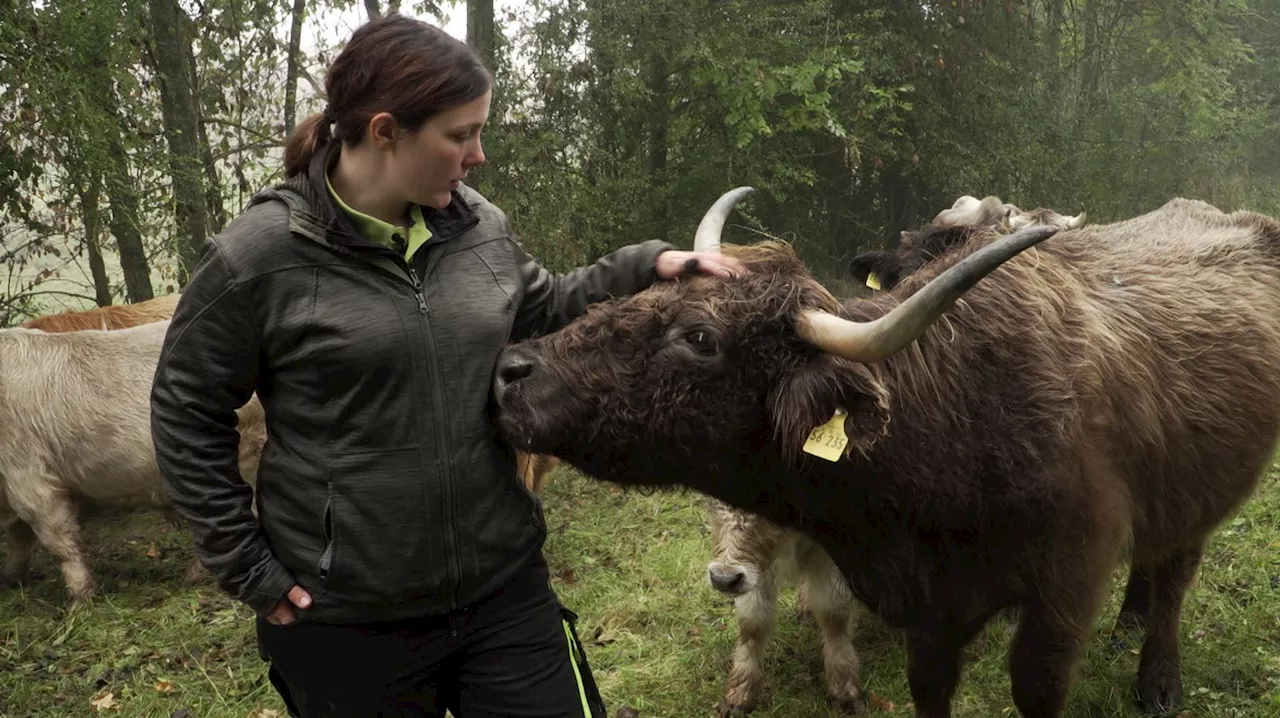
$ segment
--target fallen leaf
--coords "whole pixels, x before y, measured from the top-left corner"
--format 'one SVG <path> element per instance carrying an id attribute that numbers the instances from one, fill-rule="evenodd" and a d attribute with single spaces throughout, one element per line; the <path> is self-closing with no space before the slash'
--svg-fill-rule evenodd
<path id="1" fill-rule="evenodd" d="M 566 568 L 560 571 L 558 575 L 561 581 L 566 584 L 574 584 L 576 581 L 576 575 L 572 568 Z"/>
<path id="2" fill-rule="evenodd" d="M 638 718 L 640 714 L 639 710 L 628 706 L 624 706 L 619 708 L 615 715 L 615 718 Z"/>
<path id="3" fill-rule="evenodd" d="M 171 681 L 163 680 L 155 683 L 154 689 L 158 692 L 167 694 L 173 691 L 174 687 Z"/>
<path id="4" fill-rule="evenodd" d="M 280 715 L 278 711 L 273 709 L 258 708 L 260 709 L 255 709 L 248 714 L 248 718 L 279 718 Z"/>
<path id="5" fill-rule="evenodd" d="M 159 557 L 159 553 L 154 544 L 151 544 L 146 552 L 146 557 L 154 559 Z"/>
<path id="6" fill-rule="evenodd" d="M 605 630 L 597 628 L 590 642 L 593 645 L 607 645 L 616 641 L 617 640 L 616 635 L 612 630 Z"/>
<path id="7" fill-rule="evenodd" d="M 101 712 L 109 710 L 118 710 L 119 706 L 111 692 L 106 692 L 91 699 L 90 703 L 94 712 Z"/>
<path id="8" fill-rule="evenodd" d="M 877 695 L 871 692 L 868 692 L 868 698 L 877 707 L 887 712 L 891 712 L 895 710 L 895 706 L 893 702 Z"/>

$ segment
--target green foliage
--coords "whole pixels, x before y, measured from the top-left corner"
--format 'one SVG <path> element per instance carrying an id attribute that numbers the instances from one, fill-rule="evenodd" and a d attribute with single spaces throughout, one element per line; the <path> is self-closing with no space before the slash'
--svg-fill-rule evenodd
<path id="1" fill-rule="evenodd" d="M 837 281 L 852 253 L 896 239 L 898 231 L 920 224 L 962 194 L 996 194 L 1023 207 L 1048 206 L 1105 221 L 1144 212 L 1179 194 L 1223 205 L 1280 213 L 1280 46 L 1280 1 L 1240 0 L 1209 3 L 1036 0 L 1027 4 L 953 0 L 906 4 L 867 0 L 713 0 L 630 2 L 535 0 L 497 5 L 496 90 L 486 145 L 489 162 L 472 174 L 479 188 L 505 209 L 528 248 L 552 269 L 569 270 L 623 244 L 655 237 L 686 245 L 705 206 L 729 187 L 748 183 L 759 190 L 726 229 L 730 241 L 751 241 L 763 233 L 790 240 L 820 276 Z M 144 61 L 151 34 L 145 4 L 14 0 L 0 31 L 0 199 L 6 220 L 77 257 L 84 249 L 77 216 L 82 192 L 100 182 L 105 217 L 115 185 L 139 188 L 139 225 L 158 280 L 172 283 L 183 229 L 174 223 L 172 193 L 155 79 Z M 290 4 L 263 0 L 215 0 L 184 6 L 189 14 L 211 214 L 215 230 L 259 188 L 278 179 L 283 130 L 283 78 Z M 363 1 L 308 2 L 298 118 L 319 107 L 324 65 L 363 16 Z M 465 3 L 405 3 L 400 10 L 438 21 Z M 68 208 L 67 227 L 60 229 L 50 205 Z"/>

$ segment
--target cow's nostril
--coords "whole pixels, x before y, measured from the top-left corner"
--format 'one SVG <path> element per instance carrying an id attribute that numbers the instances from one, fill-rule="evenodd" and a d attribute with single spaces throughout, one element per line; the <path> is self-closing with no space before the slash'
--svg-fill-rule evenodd
<path id="1" fill-rule="evenodd" d="M 737 569 L 711 569 L 709 573 L 709 581 L 718 592 L 735 595 L 741 593 L 745 582 L 745 572 Z"/>
<path id="2" fill-rule="evenodd" d="M 504 387 L 528 377 L 534 372 L 535 364 L 530 358 L 520 353 L 512 351 L 503 352 L 497 368 L 497 377 L 499 385 Z"/>

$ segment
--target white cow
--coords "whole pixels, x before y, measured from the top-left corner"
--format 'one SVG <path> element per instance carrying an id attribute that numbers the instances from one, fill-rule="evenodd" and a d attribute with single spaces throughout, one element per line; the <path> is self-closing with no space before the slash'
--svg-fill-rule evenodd
<path id="1" fill-rule="evenodd" d="M 76 508 L 81 504 L 131 508 L 153 507 L 169 512 L 168 502 L 163 494 L 150 429 L 150 390 L 169 321 L 161 321 L 125 329 L 46 333 L 35 329 L 15 328 L 0 330 L 0 520 L 9 538 L 8 558 L 0 570 L 0 584 L 18 581 L 27 573 L 36 540 L 58 560 L 72 602 L 84 601 L 93 593 L 93 578 L 82 552 Z M 263 410 L 256 397 L 239 410 L 240 470 L 245 481 L 256 486 L 257 467 L 266 437 Z"/>

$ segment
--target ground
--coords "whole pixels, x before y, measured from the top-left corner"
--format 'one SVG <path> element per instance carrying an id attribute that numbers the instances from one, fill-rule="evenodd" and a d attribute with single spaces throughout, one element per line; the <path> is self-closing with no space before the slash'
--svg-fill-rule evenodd
<path id="1" fill-rule="evenodd" d="M 39 551 L 35 575 L 21 587 L 0 590 L 0 716 L 77 716 L 98 714 L 150 718 L 262 718 L 285 715 L 256 654 L 250 612 L 224 597 L 211 581 L 192 587 L 181 583 L 191 540 L 151 513 L 90 519 L 86 533 L 100 592 L 89 609 L 66 613 L 61 580 L 47 554 Z M 700 499 L 695 494 L 626 494 L 565 469 L 556 470 L 543 497 L 550 530 L 547 549 L 558 593 L 581 616 L 579 630 L 611 715 L 682 718 L 714 715 L 736 630 L 730 605 L 711 590 L 704 577 L 710 542 Z M 1280 718 L 1280 467 L 1276 468 L 1254 501 L 1218 532 L 1188 602 L 1183 622 L 1185 718 Z M 838 715 L 825 702 L 819 639 L 813 626 L 794 622 L 791 593 L 785 593 L 778 632 L 766 656 L 773 678 L 757 716 L 815 718 Z M 1123 571 L 1118 571 L 1113 594 L 1083 661 L 1067 714 L 1074 718 L 1139 716 L 1132 702 L 1137 646 L 1114 645 L 1106 635 L 1118 607 Z M 1005 665 L 1011 623 L 997 619 L 972 647 L 955 705 L 955 718 L 1014 715 Z M 911 716 L 901 639 L 865 618 L 855 637 L 875 715 Z"/>

